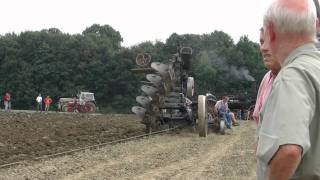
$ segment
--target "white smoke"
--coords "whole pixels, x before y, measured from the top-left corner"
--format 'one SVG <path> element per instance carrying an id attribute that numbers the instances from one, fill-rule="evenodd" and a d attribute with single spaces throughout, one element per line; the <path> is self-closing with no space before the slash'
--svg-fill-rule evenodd
<path id="1" fill-rule="evenodd" d="M 239 67 L 233 66 L 231 64 L 231 66 L 226 63 L 227 62 L 225 58 L 221 57 L 218 56 L 215 51 L 203 51 L 199 53 L 202 60 L 211 61 L 214 67 L 227 73 L 226 76 L 232 78 L 239 80 L 254 81 L 256 80 L 251 76 L 249 71 L 247 68 L 243 67 L 237 68 Z"/>
<path id="2" fill-rule="evenodd" d="M 241 67 L 239 68 L 241 69 L 237 69 L 235 66 L 231 66 L 229 69 L 230 75 L 234 76 L 235 78 L 240 80 L 255 81 L 255 79 L 249 74 L 249 70 L 245 68 Z"/>

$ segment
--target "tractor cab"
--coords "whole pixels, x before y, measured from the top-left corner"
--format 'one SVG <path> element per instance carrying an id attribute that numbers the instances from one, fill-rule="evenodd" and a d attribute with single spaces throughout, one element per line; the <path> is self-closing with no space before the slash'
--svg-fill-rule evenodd
<path id="1" fill-rule="evenodd" d="M 95 102 L 95 100 L 94 93 L 88 92 L 82 92 L 78 95 L 79 99 L 80 103 L 86 104 L 84 103 L 86 102 Z"/>

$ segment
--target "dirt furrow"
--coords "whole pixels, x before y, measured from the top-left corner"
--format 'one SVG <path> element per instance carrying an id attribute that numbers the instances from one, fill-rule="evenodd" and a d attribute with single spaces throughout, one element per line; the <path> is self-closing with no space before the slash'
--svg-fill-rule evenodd
<path id="1" fill-rule="evenodd" d="M 255 175 L 254 171 L 255 161 L 253 148 L 255 128 L 254 122 L 243 121 L 240 127 L 236 127 L 225 136 L 212 133 L 206 138 L 200 138 L 196 133 L 189 130 L 184 130 L 178 133 L 173 133 L 104 147 L 97 150 L 89 150 L 71 155 L 56 158 L 24 166 L 19 166 L 7 169 L 0 170 L 0 179 L 104 179 L 220 179 L 255 179 Z"/>

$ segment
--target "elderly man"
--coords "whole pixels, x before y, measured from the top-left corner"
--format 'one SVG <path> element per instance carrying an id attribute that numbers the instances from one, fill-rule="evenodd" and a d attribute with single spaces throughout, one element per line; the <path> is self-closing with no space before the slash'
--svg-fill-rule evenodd
<path id="1" fill-rule="evenodd" d="M 316 26 L 317 22 L 315 8 L 311 0 L 275 0 L 268 9 L 264 17 L 264 33 L 265 41 L 260 49 L 268 49 L 281 65 L 281 70 L 274 81 L 270 94 L 261 112 L 260 127 L 258 138 L 257 157 L 258 161 L 257 166 L 257 178 L 263 180 L 268 179 L 272 180 L 293 179 L 300 179 L 307 180 L 320 179 L 320 54 L 316 48 L 314 41 L 316 32 Z"/>

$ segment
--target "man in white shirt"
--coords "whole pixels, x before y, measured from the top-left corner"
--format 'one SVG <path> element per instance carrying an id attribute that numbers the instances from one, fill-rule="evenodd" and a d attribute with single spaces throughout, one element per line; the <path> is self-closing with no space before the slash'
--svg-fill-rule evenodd
<path id="1" fill-rule="evenodd" d="M 229 110 L 227 102 L 228 102 L 228 97 L 223 95 L 222 100 L 217 101 L 216 105 L 215 103 L 215 108 L 219 115 L 220 116 L 222 116 L 224 120 L 227 127 L 227 128 L 231 129 L 231 117 L 229 113 Z"/>
<path id="2" fill-rule="evenodd" d="M 38 111 L 42 111 L 42 98 L 41 94 L 39 94 L 36 99 L 37 105 L 37 109 Z"/>

